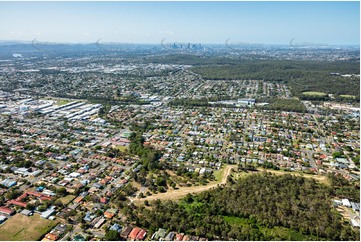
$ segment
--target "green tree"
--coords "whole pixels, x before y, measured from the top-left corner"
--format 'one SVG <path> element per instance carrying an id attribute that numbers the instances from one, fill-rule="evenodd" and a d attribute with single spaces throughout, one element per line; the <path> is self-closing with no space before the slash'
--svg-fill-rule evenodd
<path id="1" fill-rule="evenodd" d="M 121 239 L 119 233 L 115 230 L 108 230 L 105 235 L 104 240 L 109 241 L 119 241 Z"/>

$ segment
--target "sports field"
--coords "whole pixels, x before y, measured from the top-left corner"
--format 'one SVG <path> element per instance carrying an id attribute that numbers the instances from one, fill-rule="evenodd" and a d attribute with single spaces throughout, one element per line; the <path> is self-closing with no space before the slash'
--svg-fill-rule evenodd
<path id="1" fill-rule="evenodd" d="M 17 214 L 5 221 L 0 227 L 0 241 L 34 241 L 39 240 L 49 231 L 55 226 L 57 225 L 58 221 L 56 220 L 53 221 L 46 219 L 41 218 L 39 214 L 35 214 L 29 217 L 21 214 Z"/>

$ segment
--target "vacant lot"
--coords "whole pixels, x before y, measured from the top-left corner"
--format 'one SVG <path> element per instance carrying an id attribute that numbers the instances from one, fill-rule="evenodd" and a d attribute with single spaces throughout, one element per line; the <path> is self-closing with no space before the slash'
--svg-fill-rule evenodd
<path id="1" fill-rule="evenodd" d="M 57 221 L 52 221 L 45 219 L 40 218 L 40 214 L 35 214 L 30 217 L 25 216 L 21 214 L 16 214 L 5 222 L 5 223 L 0 226 L 0 241 L 9 241 L 13 240 L 20 241 L 34 241 L 39 240 L 59 222 Z"/>
<path id="2" fill-rule="evenodd" d="M 304 95 L 311 96 L 325 96 L 328 94 L 321 92 L 315 92 L 309 91 L 311 92 L 305 92 L 301 93 Z"/>
<path id="3" fill-rule="evenodd" d="M 57 199 L 61 201 L 63 205 L 67 205 L 76 197 L 73 195 L 68 195 L 64 197 Z"/>

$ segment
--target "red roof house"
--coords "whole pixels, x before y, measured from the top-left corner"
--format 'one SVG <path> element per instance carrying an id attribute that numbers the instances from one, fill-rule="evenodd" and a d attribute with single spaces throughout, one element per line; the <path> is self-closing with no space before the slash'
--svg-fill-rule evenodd
<path id="1" fill-rule="evenodd" d="M 133 229 L 130 233 L 128 237 L 129 238 L 133 240 L 135 240 L 138 234 L 141 230 L 141 228 L 137 227 Z"/>
<path id="2" fill-rule="evenodd" d="M 141 229 L 136 237 L 136 240 L 144 240 L 146 236 L 147 232 L 146 230 L 142 229 Z"/>
<path id="3" fill-rule="evenodd" d="M 0 207 L 0 212 L 8 215 L 11 215 L 15 213 L 15 211 L 9 208 L 5 207 Z"/>

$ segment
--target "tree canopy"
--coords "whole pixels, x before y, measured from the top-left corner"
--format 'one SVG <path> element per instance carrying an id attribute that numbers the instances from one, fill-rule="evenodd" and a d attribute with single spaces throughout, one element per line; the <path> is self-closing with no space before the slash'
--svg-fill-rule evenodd
<path id="1" fill-rule="evenodd" d="M 162 202 L 158 200 L 153 203 L 152 209 L 143 207 L 139 210 L 132 210 L 136 215 L 137 225 L 153 230 L 160 227 L 170 230 L 208 238 L 214 240 L 359 240 L 359 233 L 351 229 L 349 224 L 343 225 L 340 214 L 331 206 L 332 194 L 328 186 L 318 183 L 314 180 L 288 174 L 281 176 L 273 175 L 269 173 L 262 173 L 249 176 L 239 180 L 232 185 L 226 187 L 222 186 L 196 195 L 189 195 L 179 202 L 169 201 Z"/>

